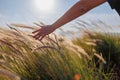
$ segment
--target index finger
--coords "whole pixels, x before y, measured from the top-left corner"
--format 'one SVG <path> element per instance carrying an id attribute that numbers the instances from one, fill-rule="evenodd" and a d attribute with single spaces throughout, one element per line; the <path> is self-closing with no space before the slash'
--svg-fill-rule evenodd
<path id="1" fill-rule="evenodd" d="M 38 30 L 31 32 L 34 33 L 35 33 L 41 30 L 42 29 L 38 29 Z"/>

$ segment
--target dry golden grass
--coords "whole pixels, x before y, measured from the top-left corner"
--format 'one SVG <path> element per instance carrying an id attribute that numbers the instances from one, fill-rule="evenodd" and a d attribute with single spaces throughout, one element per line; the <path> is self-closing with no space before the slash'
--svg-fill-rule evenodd
<path id="1" fill-rule="evenodd" d="M 84 45 L 79 45 L 74 43 L 74 40 L 71 40 L 65 37 L 60 36 L 53 34 L 50 35 L 45 37 L 43 40 L 44 41 L 38 41 L 34 39 L 33 38 L 31 32 L 33 30 L 35 30 L 39 28 L 42 24 L 35 23 L 34 22 L 35 26 L 29 26 L 21 24 L 12 24 L 7 26 L 11 29 L 8 29 L 0 28 L 0 75 L 6 76 L 11 79 L 14 80 L 61 80 L 69 80 L 73 79 L 73 78 L 76 73 L 81 74 L 81 80 L 100 80 L 104 79 L 106 80 L 111 78 L 107 75 L 111 75 L 109 73 L 105 74 L 103 70 L 102 72 L 102 67 L 98 68 L 96 66 L 94 60 L 92 63 L 93 56 L 96 56 L 102 63 L 100 61 L 100 65 L 103 66 L 103 62 L 104 64 L 108 63 L 104 59 L 102 55 L 97 54 L 96 50 L 93 50 L 92 52 L 91 48 L 94 49 L 93 46 L 94 47 L 97 46 L 96 43 L 101 41 L 98 39 L 91 39 L 87 38 L 82 41 L 77 40 L 80 42 Z M 82 31 L 84 32 L 83 34 L 87 36 L 96 35 L 96 33 L 91 34 L 91 32 L 87 30 L 85 26 L 84 27 Z M 92 47 L 89 47 L 90 53 L 83 47 L 85 45 Z M 28 32 L 26 32 L 22 29 L 24 28 L 28 29 Z M 70 31 L 67 32 L 72 33 L 70 34 L 74 35 L 74 33 Z M 87 24 L 84 22 L 83 22 L 83 23 Z"/>

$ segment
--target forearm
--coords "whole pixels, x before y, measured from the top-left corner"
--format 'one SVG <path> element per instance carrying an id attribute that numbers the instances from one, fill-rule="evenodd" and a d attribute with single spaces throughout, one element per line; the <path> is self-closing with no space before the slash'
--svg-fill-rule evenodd
<path id="1" fill-rule="evenodd" d="M 56 29 L 65 24 L 71 21 L 80 16 L 84 14 L 93 8 L 107 1 L 105 0 L 81 0 L 78 2 L 70 9 L 58 20 L 53 24 L 53 28 Z"/>

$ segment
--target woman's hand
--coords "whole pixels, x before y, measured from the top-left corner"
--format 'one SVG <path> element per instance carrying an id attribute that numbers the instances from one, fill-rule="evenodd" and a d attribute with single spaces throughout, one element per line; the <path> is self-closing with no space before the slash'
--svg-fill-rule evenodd
<path id="1" fill-rule="evenodd" d="M 35 40 L 40 40 L 40 41 L 47 35 L 51 33 L 55 30 L 52 26 L 53 25 L 48 25 L 44 26 L 41 26 L 41 28 L 31 33 L 35 34 L 34 35 L 33 38 L 37 39 Z"/>

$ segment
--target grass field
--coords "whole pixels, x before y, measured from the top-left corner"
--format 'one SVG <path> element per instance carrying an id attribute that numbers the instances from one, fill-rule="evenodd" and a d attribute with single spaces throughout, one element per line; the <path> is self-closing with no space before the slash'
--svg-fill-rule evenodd
<path id="1" fill-rule="evenodd" d="M 80 80 L 119 80 L 120 78 L 120 66 L 119 68 L 120 62 L 120 38 L 119 34 L 113 34 L 101 32 L 101 33 L 89 31 L 85 29 L 83 29 L 84 31 L 83 32 L 84 34 L 82 38 L 77 37 L 77 38 L 71 40 L 64 37 L 61 37 L 54 34 L 50 34 L 52 35 L 46 37 L 43 41 L 37 41 L 32 38 L 31 34 L 31 30 L 32 30 L 36 30 L 40 24 L 34 23 L 37 25 L 33 27 L 24 25 L 16 24 L 8 25 L 9 29 L 0 28 L 0 80 L 73 80 L 75 74 L 79 74 L 81 78 Z M 25 31 L 19 28 L 24 28 L 31 29 L 27 31 Z"/>

